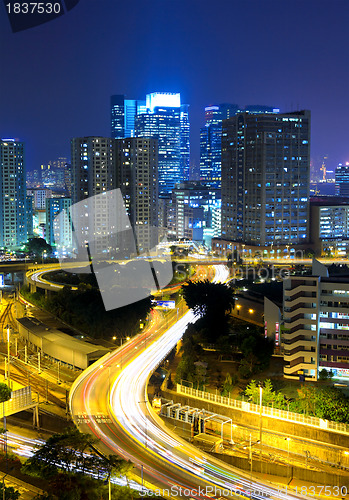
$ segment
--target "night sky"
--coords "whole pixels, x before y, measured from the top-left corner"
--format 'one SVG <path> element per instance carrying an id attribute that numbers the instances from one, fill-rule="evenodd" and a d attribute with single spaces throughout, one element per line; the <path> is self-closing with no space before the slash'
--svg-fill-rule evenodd
<path id="1" fill-rule="evenodd" d="M 109 135 L 109 99 L 111 94 L 125 94 L 130 98 L 144 98 L 146 93 L 156 91 L 182 92 L 182 102 L 190 104 L 192 159 L 199 162 L 199 129 L 204 123 L 204 106 L 215 103 L 264 104 L 279 107 L 284 111 L 309 108 L 312 113 L 312 158 L 317 161 L 328 154 L 328 168 L 349 160 L 348 131 L 349 46 L 348 39 L 349 1 L 345 0 L 276 0 L 209 0 L 81 0 L 76 7 L 61 17 L 46 24 L 13 34 L 4 6 L 0 4 L 0 137 L 17 137 L 26 142 L 28 170 L 61 156 L 70 156 L 70 137 L 87 135 Z"/>

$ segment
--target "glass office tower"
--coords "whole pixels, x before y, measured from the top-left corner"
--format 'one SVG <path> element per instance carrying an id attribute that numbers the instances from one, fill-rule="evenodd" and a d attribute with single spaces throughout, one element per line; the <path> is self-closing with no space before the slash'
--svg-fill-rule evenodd
<path id="1" fill-rule="evenodd" d="M 181 105 L 180 93 L 172 93 L 158 92 L 146 95 L 146 113 L 141 113 L 136 116 L 136 137 L 152 137 L 158 139 L 158 150 L 159 166 L 158 170 L 159 184 L 159 193 L 167 193 L 171 192 L 176 183 L 182 182 L 189 174 L 189 167 L 190 145 L 189 135 L 190 131 L 188 111 L 188 105 Z"/>
<path id="2" fill-rule="evenodd" d="M 239 112 L 245 111 L 253 114 L 266 113 L 277 113 L 280 109 L 262 105 L 249 105 L 244 108 L 242 108 L 236 104 L 223 103 L 218 105 L 212 105 L 205 108 L 205 126 L 200 129 L 200 178 L 201 182 L 214 188 L 221 188 L 221 163 L 222 141 L 222 120 L 228 119 L 234 116 Z"/>
<path id="3" fill-rule="evenodd" d="M 111 137 L 117 139 L 135 136 L 135 118 L 137 114 L 146 112 L 146 102 L 141 100 L 125 99 L 125 95 L 113 95 L 111 98 Z"/>
<path id="4" fill-rule="evenodd" d="M 206 185 L 208 185 L 214 188 L 221 188 L 221 147 L 222 125 L 222 120 L 234 116 L 238 110 L 238 105 L 234 104 L 221 104 L 219 105 L 213 105 L 205 108 L 205 126 L 200 131 L 200 180 Z"/>

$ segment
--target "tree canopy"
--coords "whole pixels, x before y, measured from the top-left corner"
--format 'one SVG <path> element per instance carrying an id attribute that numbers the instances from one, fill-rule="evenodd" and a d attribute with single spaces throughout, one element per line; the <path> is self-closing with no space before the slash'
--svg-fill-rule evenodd
<path id="1" fill-rule="evenodd" d="M 27 460 L 22 468 L 24 473 L 47 480 L 48 487 L 45 495 L 38 498 L 57 500 L 72 500 L 96 500 L 108 498 L 108 488 L 106 484 L 112 476 L 126 475 L 134 465 L 114 455 L 106 457 L 96 452 L 94 445 L 98 441 L 94 436 L 80 432 L 74 428 L 52 436 Z M 119 499 L 133 498 L 130 488 L 121 488 L 112 484 L 112 498 Z M 59 497 L 56 496 L 59 491 Z"/>
<path id="2" fill-rule="evenodd" d="M 4 383 L 0 383 L 0 403 L 8 401 L 11 397 L 11 389 Z"/>
<path id="3" fill-rule="evenodd" d="M 188 307 L 201 316 L 223 316 L 234 307 L 235 301 L 233 290 L 223 283 L 213 283 L 206 279 L 206 280 L 194 282 L 190 281 L 182 286 L 183 296 Z"/>
<path id="4" fill-rule="evenodd" d="M 40 258 L 45 251 L 48 255 L 52 253 L 52 247 L 47 243 L 45 239 L 41 238 L 29 238 L 29 239 L 25 246 L 28 253 L 33 254 L 36 256 L 40 256 Z"/>

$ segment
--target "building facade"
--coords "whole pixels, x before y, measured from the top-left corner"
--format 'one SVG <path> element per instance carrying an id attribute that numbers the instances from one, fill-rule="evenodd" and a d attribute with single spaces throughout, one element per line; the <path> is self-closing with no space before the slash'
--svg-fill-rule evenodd
<path id="1" fill-rule="evenodd" d="M 328 255 L 333 257 L 346 256 L 349 252 L 349 197 L 329 196 L 318 196 L 310 199 L 310 239 L 313 244 L 317 255 Z"/>
<path id="2" fill-rule="evenodd" d="M 298 244 L 306 241 L 308 237 L 310 149 L 310 111 L 305 111 L 278 114 L 274 113 L 251 114 L 247 112 L 238 114 L 233 118 L 223 121 L 222 136 L 222 238 L 262 246 L 274 244 Z"/>
<path id="3" fill-rule="evenodd" d="M 345 196 L 349 197 L 349 162 L 345 163 L 347 164 L 339 164 L 336 169 L 335 174 L 335 194 L 338 196 Z"/>
<path id="4" fill-rule="evenodd" d="M 56 217 L 64 210 L 69 210 L 71 203 L 71 198 L 60 198 L 52 197 L 46 199 L 45 203 L 46 215 L 46 242 L 54 248 L 52 249 L 59 251 L 59 255 L 66 255 L 70 253 L 73 244 L 72 239 L 72 227 L 68 218 L 57 219 Z"/>
<path id="5" fill-rule="evenodd" d="M 2 139 L 0 142 L 0 247 L 6 247 L 11 249 L 15 249 L 27 242 L 27 226 L 26 203 L 26 185 L 24 159 L 24 143 L 14 139 Z"/>
<path id="6" fill-rule="evenodd" d="M 321 370 L 332 371 L 335 377 L 349 379 L 349 278 L 330 278 L 325 275 L 316 276 L 313 269 L 313 276 L 306 276 L 290 277 L 284 281 L 284 306 L 283 310 L 284 322 L 284 330 L 282 334 L 285 361 L 284 374 L 286 378 L 298 378 L 302 376 L 310 380 L 317 380 Z"/>
<path id="7" fill-rule="evenodd" d="M 99 137 L 80 137 L 72 139 L 71 144 L 72 174 L 72 203 L 75 204 L 82 201 L 97 195 L 106 194 L 117 187 L 116 162 L 116 140 L 111 138 Z M 110 212 L 108 205 L 108 196 L 97 198 L 94 209 L 86 212 L 82 211 L 75 223 L 79 232 L 85 232 L 88 239 L 94 241 L 94 253 L 98 255 L 110 253 L 110 229 L 114 224 L 114 220 L 115 214 Z"/>
<path id="8" fill-rule="evenodd" d="M 217 105 L 212 105 L 205 108 L 205 126 L 200 131 L 200 179 L 203 184 L 209 185 L 214 188 L 221 188 L 221 166 L 222 144 L 222 121 L 234 117 L 237 113 L 245 111 L 251 113 L 257 114 L 262 113 L 277 113 L 280 109 L 267 106 L 257 105 L 246 106 L 243 110 L 239 105 L 235 104 L 224 103 Z"/>
<path id="9" fill-rule="evenodd" d="M 177 184 L 172 192 L 172 202 L 169 207 L 170 215 L 168 218 L 168 230 L 171 237 L 178 240 L 182 238 L 200 243 L 205 243 L 210 249 L 211 245 L 211 238 L 220 236 L 221 203 L 220 190 L 205 186 L 196 181 L 188 181 L 186 182 Z"/>
<path id="10" fill-rule="evenodd" d="M 238 105 L 234 104 L 221 104 L 219 105 L 212 105 L 205 108 L 205 126 L 201 128 L 200 133 L 200 179 L 203 184 L 211 186 L 213 188 L 221 188 L 221 163 L 222 141 L 222 120 L 235 116 L 239 109 Z"/>
<path id="11" fill-rule="evenodd" d="M 138 252 L 144 252 L 155 247 L 158 242 L 158 238 L 157 231 L 153 229 L 158 226 L 158 145 L 156 139 L 148 138 L 125 138 L 117 141 L 116 169 L 117 173 L 117 184 L 120 188 L 122 193 L 126 209 L 137 240 Z"/>
<path id="12" fill-rule="evenodd" d="M 170 192 L 175 184 L 189 178 L 190 156 L 190 129 L 188 105 L 182 104 L 179 93 L 155 92 L 146 95 L 146 100 L 137 100 L 125 99 L 125 95 L 116 95 L 111 97 L 111 137 L 116 138 L 141 137 L 158 139 L 159 157 L 159 192 L 164 194 Z"/>
<path id="13" fill-rule="evenodd" d="M 32 198 L 33 209 L 36 210 L 45 210 L 46 208 L 46 198 L 51 198 L 52 196 L 52 190 L 50 189 L 40 188 L 36 188 L 34 189 L 27 189 L 27 196 L 31 196 Z"/>
<path id="14" fill-rule="evenodd" d="M 176 183 L 181 182 L 189 175 L 190 143 L 189 137 L 190 131 L 188 111 L 188 105 L 181 105 L 180 93 L 160 93 L 159 92 L 146 95 L 146 105 L 147 109 L 146 113 L 138 114 L 135 120 L 137 137 L 152 137 L 158 139 L 158 153 L 159 193 L 169 193 L 174 187 Z"/>
<path id="15" fill-rule="evenodd" d="M 126 99 L 124 95 L 113 95 L 111 98 L 111 137 L 117 139 L 135 136 L 135 117 L 139 114 L 146 112 L 146 102 L 141 100 Z"/>

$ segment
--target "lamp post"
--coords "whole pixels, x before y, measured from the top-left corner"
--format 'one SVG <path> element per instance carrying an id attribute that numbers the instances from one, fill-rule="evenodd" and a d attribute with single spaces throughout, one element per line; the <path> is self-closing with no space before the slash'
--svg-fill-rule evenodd
<path id="1" fill-rule="evenodd" d="M 11 388 L 10 375 L 10 329 L 8 324 L 7 327 L 7 381 L 10 388 Z"/>
<path id="2" fill-rule="evenodd" d="M 288 456 L 287 465 L 288 477 L 289 475 L 290 459 L 290 444 L 291 438 L 287 437 L 286 440 L 287 440 L 288 450 Z"/>
<path id="3" fill-rule="evenodd" d="M 250 465 L 250 499 L 252 499 L 252 481 L 253 463 L 252 444 L 251 434 L 250 432 L 249 443 L 249 447 Z M 260 442 L 259 440 L 254 443 L 255 444 L 256 444 Z"/>

